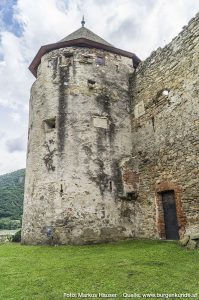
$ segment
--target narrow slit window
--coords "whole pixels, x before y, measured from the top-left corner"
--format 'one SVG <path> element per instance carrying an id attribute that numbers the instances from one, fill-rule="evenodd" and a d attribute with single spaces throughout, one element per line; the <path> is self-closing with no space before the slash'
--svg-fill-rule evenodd
<path id="1" fill-rule="evenodd" d="M 60 188 L 60 194 L 62 197 L 63 193 L 63 185 L 61 183 Z"/>
<path id="2" fill-rule="evenodd" d="M 153 115 L 151 118 L 153 130 L 155 133 L 155 119 Z"/>
<path id="3" fill-rule="evenodd" d="M 110 192 L 112 192 L 112 181 L 109 181 Z"/>

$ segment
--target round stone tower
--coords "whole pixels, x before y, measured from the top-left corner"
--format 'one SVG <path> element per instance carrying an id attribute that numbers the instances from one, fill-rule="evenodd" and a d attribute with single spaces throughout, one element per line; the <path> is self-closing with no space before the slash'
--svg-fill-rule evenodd
<path id="1" fill-rule="evenodd" d="M 130 118 L 129 77 L 134 71 L 134 67 L 139 63 L 139 59 L 133 54 L 114 47 L 86 28 L 83 22 L 82 27 L 59 42 L 54 44 L 42 46 L 30 66 L 30 70 L 36 78 L 31 90 L 30 104 L 29 133 L 26 174 L 24 208 L 22 235 L 22 242 L 28 244 L 43 244 L 47 243 L 66 244 L 79 244 L 118 240 L 133 237 L 134 233 L 134 197 L 136 197 L 136 187 L 132 177 L 136 175 L 131 173 L 131 125 Z"/>

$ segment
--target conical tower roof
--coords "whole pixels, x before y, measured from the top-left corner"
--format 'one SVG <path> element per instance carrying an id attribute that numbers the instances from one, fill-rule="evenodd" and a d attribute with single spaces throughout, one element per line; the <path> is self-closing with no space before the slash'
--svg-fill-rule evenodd
<path id="1" fill-rule="evenodd" d="M 61 42 L 70 41 L 82 38 L 92 41 L 109 46 L 113 46 L 112 45 L 94 33 L 90 30 L 85 27 L 82 26 L 82 27 L 70 34 L 58 42 Z"/>
<path id="2" fill-rule="evenodd" d="M 85 27 L 84 26 L 85 22 L 83 16 L 82 22 L 81 20 L 82 27 L 72 33 L 56 43 L 45 45 L 41 47 L 30 65 L 29 68 L 32 73 L 36 78 L 37 76 L 37 69 L 41 61 L 41 57 L 46 53 L 53 50 L 66 47 L 83 47 L 100 49 L 106 51 L 121 55 L 127 57 L 132 58 L 133 60 L 133 66 L 136 68 L 141 60 L 133 53 L 122 50 L 115 47 L 97 35 Z"/>

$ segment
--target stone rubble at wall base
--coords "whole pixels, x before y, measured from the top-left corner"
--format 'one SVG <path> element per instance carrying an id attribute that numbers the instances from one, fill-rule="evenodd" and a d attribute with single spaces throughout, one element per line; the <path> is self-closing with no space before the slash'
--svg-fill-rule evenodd
<path id="1" fill-rule="evenodd" d="M 191 234 L 189 237 L 189 235 L 185 235 L 179 242 L 180 245 L 186 247 L 188 249 L 192 250 L 198 248 L 199 248 L 199 233 L 195 234 Z"/>

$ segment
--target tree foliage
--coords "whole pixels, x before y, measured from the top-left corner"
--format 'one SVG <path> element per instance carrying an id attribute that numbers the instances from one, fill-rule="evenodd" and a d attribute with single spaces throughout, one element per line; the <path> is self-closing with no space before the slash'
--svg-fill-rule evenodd
<path id="1" fill-rule="evenodd" d="M 9 221 L 7 220 L 20 220 L 23 212 L 23 205 L 24 189 L 25 169 L 21 169 L 11 173 L 3 175 L 0 176 L 0 223 L 1 225 L 3 220 Z"/>

